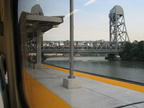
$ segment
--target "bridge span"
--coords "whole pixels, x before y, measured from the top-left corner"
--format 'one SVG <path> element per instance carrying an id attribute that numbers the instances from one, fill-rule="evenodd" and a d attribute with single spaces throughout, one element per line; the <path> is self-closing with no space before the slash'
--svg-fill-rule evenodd
<path id="1" fill-rule="evenodd" d="M 95 54 L 119 54 L 123 52 L 123 50 L 122 50 L 124 47 L 125 42 L 115 42 L 99 40 L 97 41 L 74 41 L 74 53 L 77 54 L 86 54 L 84 53 L 88 54 L 90 53 L 90 54 L 94 53 Z M 68 41 L 43 41 L 42 46 L 42 53 L 60 53 L 65 54 L 69 53 L 70 49 L 70 41 L 66 40 Z M 28 42 L 28 48 L 29 52 L 33 52 L 32 53 L 36 52 L 37 46 L 37 42 L 34 40 L 32 40 Z"/>

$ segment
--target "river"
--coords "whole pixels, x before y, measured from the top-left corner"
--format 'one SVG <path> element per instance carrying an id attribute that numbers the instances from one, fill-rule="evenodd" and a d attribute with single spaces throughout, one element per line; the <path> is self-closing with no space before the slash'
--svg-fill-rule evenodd
<path id="1" fill-rule="evenodd" d="M 75 57 L 74 60 L 74 69 L 77 70 L 90 73 L 106 76 L 114 78 L 117 78 L 132 81 L 140 83 L 144 83 L 144 61 L 109 61 L 104 59 L 104 57 Z M 68 57 L 57 57 L 53 58 L 49 58 L 43 62 L 46 64 L 48 64 L 65 68 L 69 68 L 69 64 Z"/>

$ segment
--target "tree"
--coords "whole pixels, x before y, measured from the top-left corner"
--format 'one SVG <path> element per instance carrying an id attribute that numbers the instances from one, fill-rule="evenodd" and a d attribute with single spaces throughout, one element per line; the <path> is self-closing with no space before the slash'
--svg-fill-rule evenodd
<path id="1" fill-rule="evenodd" d="M 131 59 L 130 54 L 132 46 L 133 45 L 129 42 L 127 42 L 126 41 L 125 46 L 123 50 L 123 54 L 122 58 L 125 59 L 131 60 L 129 59 Z"/>
<path id="2" fill-rule="evenodd" d="M 136 40 L 134 41 L 131 43 L 132 42 L 127 42 L 126 41 L 125 46 L 123 50 L 123 53 L 122 58 L 125 59 L 130 60 L 135 59 L 140 60 L 144 60 L 144 41 L 137 42 L 139 41 Z"/>
<path id="3" fill-rule="evenodd" d="M 140 60 L 144 60 L 144 41 L 140 41 L 138 44 L 138 51 L 139 55 L 138 56 Z"/>

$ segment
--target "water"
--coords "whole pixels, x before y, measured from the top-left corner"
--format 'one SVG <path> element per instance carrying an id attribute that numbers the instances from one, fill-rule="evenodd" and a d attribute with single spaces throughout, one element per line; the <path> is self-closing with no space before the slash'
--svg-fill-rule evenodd
<path id="1" fill-rule="evenodd" d="M 137 82 L 144 83 L 144 61 L 109 61 L 104 59 L 104 57 L 75 57 L 74 60 L 74 69 L 77 70 L 85 72 L 87 72 L 101 75 L 108 76 L 110 77 L 123 79 Z M 57 58 L 49 58 L 44 62 L 47 64 L 63 67 L 65 68 L 69 68 L 69 58 L 67 57 L 59 57 Z"/>

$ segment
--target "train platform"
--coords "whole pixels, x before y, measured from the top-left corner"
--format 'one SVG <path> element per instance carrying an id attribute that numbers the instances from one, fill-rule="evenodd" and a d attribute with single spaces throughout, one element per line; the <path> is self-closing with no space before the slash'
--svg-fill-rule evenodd
<path id="1" fill-rule="evenodd" d="M 104 79 L 100 79 L 95 76 L 85 74 L 81 73 L 75 72 L 76 73 L 75 77 L 79 79 L 81 83 L 81 87 L 80 88 L 72 89 L 67 89 L 62 86 L 63 80 L 64 78 L 68 77 L 68 70 L 59 68 L 52 66 L 47 65 L 43 65 L 42 69 L 35 69 L 27 67 L 25 74 L 27 74 L 34 82 L 28 86 L 34 89 L 33 92 L 31 89 L 31 94 L 34 102 L 32 102 L 36 104 L 32 107 L 39 108 L 144 108 L 144 86 L 134 85 L 133 84 L 127 85 L 122 87 L 119 85 L 124 85 L 123 81 L 121 84 L 115 84 L 113 83 L 118 83 L 120 82 L 115 82 L 107 83 Z M 129 87 L 124 87 L 126 86 L 130 86 L 131 85 L 135 87 L 139 89 L 131 89 L 134 87 L 127 88 Z M 29 79 L 28 78 L 30 84 L 30 78 Z"/>

